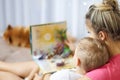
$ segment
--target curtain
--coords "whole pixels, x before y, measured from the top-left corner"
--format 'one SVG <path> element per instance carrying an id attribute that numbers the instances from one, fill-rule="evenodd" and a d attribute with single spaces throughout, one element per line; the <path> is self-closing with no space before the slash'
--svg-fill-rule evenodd
<path id="1" fill-rule="evenodd" d="M 0 31 L 0 35 L 2 35 L 2 34 L 7 27 L 9 23 L 10 24 L 14 26 L 21 25 L 25 26 L 30 25 L 41 24 L 53 22 L 66 21 L 67 21 L 67 28 L 71 35 L 77 38 L 79 38 L 83 37 L 87 35 L 87 31 L 85 26 L 85 13 L 87 12 L 88 8 L 91 4 L 96 3 L 102 0 L 0 0 Z"/>

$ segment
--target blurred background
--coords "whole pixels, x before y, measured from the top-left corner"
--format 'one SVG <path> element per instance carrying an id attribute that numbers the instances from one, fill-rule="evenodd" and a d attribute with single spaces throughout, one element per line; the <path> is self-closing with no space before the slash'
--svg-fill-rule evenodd
<path id="1" fill-rule="evenodd" d="M 9 24 L 13 25 L 11 26 L 23 25 L 23 26 L 32 25 L 48 23 L 52 22 L 67 21 L 67 26 L 68 30 L 71 34 L 73 36 L 77 38 L 79 38 L 83 37 L 87 35 L 87 31 L 85 26 L 85 15 L 87 11 L 89 6 L 94 3 L 96 3 L 101 1 L 103 0 L 0 0 L 0 35 L 2 35 L 2 34 Z"/>

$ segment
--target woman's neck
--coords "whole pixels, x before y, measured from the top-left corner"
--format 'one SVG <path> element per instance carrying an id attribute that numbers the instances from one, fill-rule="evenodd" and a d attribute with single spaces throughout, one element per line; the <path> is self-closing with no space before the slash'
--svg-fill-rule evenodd
<path id="1" fill-rule="evenodd" d="M 119 54 L 120 54 L 120 41 L 110 41 L 109 44 L 107 42 L 108 51 L 109 49 L 110 55 L 111 57 L 116 55 Z"/>

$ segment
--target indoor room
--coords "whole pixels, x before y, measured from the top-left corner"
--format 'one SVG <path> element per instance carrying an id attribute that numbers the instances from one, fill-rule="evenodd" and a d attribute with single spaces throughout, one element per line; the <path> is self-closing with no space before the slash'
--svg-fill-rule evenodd
<path id="1" fill-rule="evenodd" d="M 120 78 L 120 62 L 119 64 L 120 56 L 120 26 L 119 21 L 120 23 L 120 0 L 0 0 L 0 58 L 0 80 L 119 80 Z"/>

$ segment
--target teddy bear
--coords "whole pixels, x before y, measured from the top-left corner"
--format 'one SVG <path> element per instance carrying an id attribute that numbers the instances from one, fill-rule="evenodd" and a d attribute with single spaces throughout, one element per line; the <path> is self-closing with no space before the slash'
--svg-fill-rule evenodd
<path id="1" fill-rule="evenodd" d="M 21 47 L 25 47 L 29 48 L 30 46 L 30 27 L 28 26 L 29 27 L 19 26 L 14 26 L 14 27 L 10 25 L 9 24 L 7 28 L 3 34 L 3 36 L 4 40 L 8 42 L 8 43 L 12 45 Z"/>

